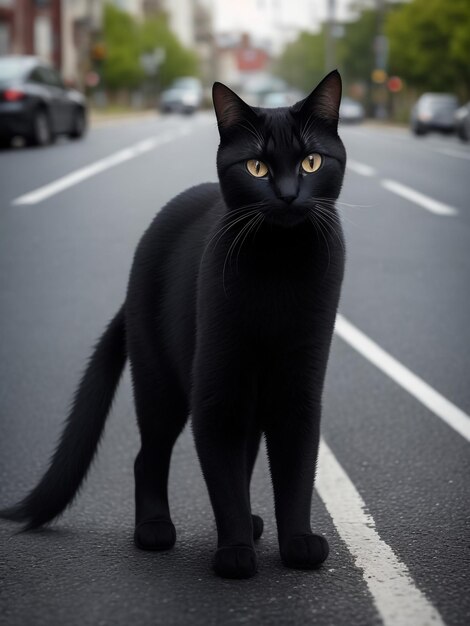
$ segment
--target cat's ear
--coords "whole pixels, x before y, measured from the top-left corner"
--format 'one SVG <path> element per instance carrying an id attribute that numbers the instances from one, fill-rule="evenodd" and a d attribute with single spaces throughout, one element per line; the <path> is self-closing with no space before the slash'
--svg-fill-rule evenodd
<path id="1" fill-rule="evenodd" d="M 329 73 L 305 99 L 299 102 L 292 107 L 295 112 L 303 116 L 309 117 L 313 115 L 325 121 L 330 122 L 336 126 L 339 119 L 339 108 L 341 100 L 342 86 L 341 76 L 336 69 Z"/>
<path id="2" fill-rule="evenodd" d="M 251 107 L 244 102 L 241 98 L 225 85 L 219 82 L 215 82 L 213 86 L 212 96 L 219 129 L 221 131 L 225 130 L 235 125 L 253 114 Z"/>

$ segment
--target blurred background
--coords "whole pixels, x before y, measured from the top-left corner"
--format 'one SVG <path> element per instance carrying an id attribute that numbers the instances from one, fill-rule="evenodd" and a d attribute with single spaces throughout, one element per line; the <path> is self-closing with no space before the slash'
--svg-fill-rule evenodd
<path id="1" fill-rule="evenodd" d="M 209 88 L 214 80 L 220 80 L 238 90 L 253 104 L 280 106 L 293 101 L 313 87 L 325 73 L 336 67 L 340 69 L 345 83 L 343 118 L 358 121 L 365 117 L 408 123 L 418 97 L 425 92 L 452 94 L 440 107 L 448 110 L 447 129 L 459 105 L 465 105 L 470 97 L 470 3 L 466 0 L 240 0 L 235 2 L 209 0 L 0 0 L 0 55 L 35 55 L 59 71 L 66 87 L 74 87 L 85 93 L 92 107 L 104 111 L 144 110 L 158 106 L 164 110 L 181 108 L 187 111 L 210 105 Z M 433 116 L 435 104 L 431 102 L 422 115 Z M 193 76 L 193 81 L 174 81 Z"/>
<path id="2" fill-rule="evenodd" d="M 469 562 L 470 442 L 470 289 L 470 146 L 470 0 L 107 0 L 0 0 L 0 217 L 0 507 L 14 503 L 37 482 L 57 441 L 69 402 L 92 346 L 123 301 L 135 247 L 157 211 L 186 187 L 217 179 L 215 160 L 219 138 L 209 95 L 214 79 L 227 83 L 253 105 L 280 107 L 301 99 L 328 71 L 338 67 L 345 83 L 339 131 L 348 155 L 343 188 L 337 206 L 346 236 L 347 265 L 325 390 L 322 435 L 331 452 L 320 458 L 311 527 L 329 538 L 330 558 L 318 572 L 285 570 L 279 560 L 268 462 L 262 449 L 252 487 L 253 508 L 265 519 L 265 533 L 257 546 L 261 562 L 259 575 L 250 581 L 215 580 L 208 565 L 215 538 L 213 515 L 188 427 L 176 443 L 170 478 L 170 501 L 179 541 L 167 554 L 139 553 L 133 546 L 133 462 L 139 446 L 129 373 L 124 375 L 97 460 L 77 501 L 48 533 L 20 534 L 8 523 L 0 523 L 0 613 L 4 626 L 203 625 L 431 626 L 470 625 Z"/>

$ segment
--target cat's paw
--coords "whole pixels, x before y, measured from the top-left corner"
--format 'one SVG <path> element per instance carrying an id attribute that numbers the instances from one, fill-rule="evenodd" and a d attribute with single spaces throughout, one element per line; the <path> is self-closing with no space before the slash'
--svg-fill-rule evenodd
<path id="1" fill-rule="evenodd" d="M 171 520 L 163 518 L 140 522 L 136 527 L 134 535 L 134 542 L 137 547 L 144 550 L 152 550 L 156 551 L 163 550 L 168 550 L 174 546 L 176 539 L 176 530 Z"/>
<path id="2" fill-rule="evenodd" d="M 264 528 L 264 524 L 263 520 L 260 516 L 256 515 L 252 515 L 253 534 L 253 538 L 255 541 L 259 539 L 262 535 Z"/>
<path id="3" fill-rule="evenodd" d="M 255 550 L 249 546 L 241 545 L 236 546 L 223 546 L 218 549 L 215 554 L 213 564 L 213 569 L 217 575 L 224 578 L 239 579 L 250 578 L 257 572 L 257 558 Z"/>
<path id="4" fill-rule="evenodd" d="M 325 561 L 329 553 L 329 548 L 327 540 L 323 536 L 312 534 L 292 536 L 281 548 L 281 557 L 284 564 L 288 567 L 298 569 L 316 569 Z"/>

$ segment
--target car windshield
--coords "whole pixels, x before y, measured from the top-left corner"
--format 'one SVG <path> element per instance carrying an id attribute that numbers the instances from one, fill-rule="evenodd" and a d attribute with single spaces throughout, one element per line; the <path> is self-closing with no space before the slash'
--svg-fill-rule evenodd
<path id="1" fill-rule="evenodd" d="M 456 97 L 451 96 L 434 96 L 423 99 L 422 106 L 429 111 L 433 111 L 447 109 L 454 109 L 458 106 Z"/>
<path id="2" fill-rule="evenodd" d="M 0 82 L 8 81 L 17 79 L 21 79 L 26 73 L 29 68 L 29 64 L 25 63 L 24 59 L 12 58 L 4 58 L 0 60 Z"/>

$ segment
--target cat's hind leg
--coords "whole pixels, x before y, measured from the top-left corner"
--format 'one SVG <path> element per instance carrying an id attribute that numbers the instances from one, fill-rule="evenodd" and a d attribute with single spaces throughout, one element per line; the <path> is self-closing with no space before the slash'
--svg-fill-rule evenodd
<path id="1" fill-rule="evenodd" d="M 176 380 L 170 373 L 170 369 L 162 363 L 135 362 L 131 360 L 135 403 L 141 439 L 141 448 L 136 458 L 134 467 L 135 479 L 135 524 L 134 542 L 138 548 L 148 550 L 165 550 L 173 547 L 176 540 L 176 531 L 170 516 L 168 497 L 168 476 L 172 449 L 187 420 L 188 412 L 187 400 Z"/>

